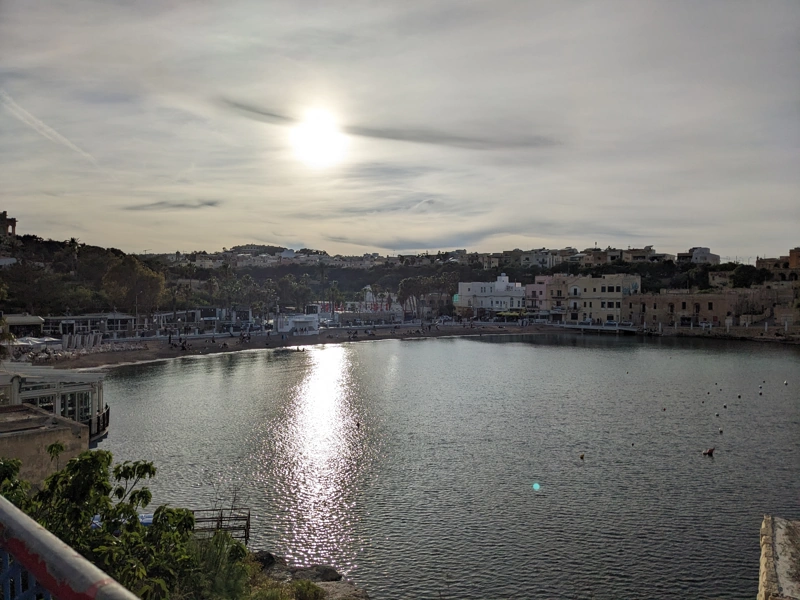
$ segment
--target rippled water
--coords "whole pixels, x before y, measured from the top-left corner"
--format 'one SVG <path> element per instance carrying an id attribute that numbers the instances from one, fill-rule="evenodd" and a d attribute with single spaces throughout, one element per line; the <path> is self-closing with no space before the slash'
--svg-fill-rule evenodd
<path id="1" fill-rule="evenodd" d="M 152 486 L 155 501 L 201 509 L 235 497 L 254 514 L 253 548 L 268 548 L 298 563 L 331 563 L 378 598 L 753 598 L 757 590 L 760 521 L 764 512 L 800 519 L 800 352 L 795 348 L 689 340 L 540 336 L 363 342 L 282 354 L 265 350 L 116 368 L 107 379 L 105 396 L 112 409 L 112 431 L 101 447 L 113 451 L 116 459 L 154 460 L 160 472 Z M 714 459 L 701 456 L 701 449 L 716 446 Z"/>

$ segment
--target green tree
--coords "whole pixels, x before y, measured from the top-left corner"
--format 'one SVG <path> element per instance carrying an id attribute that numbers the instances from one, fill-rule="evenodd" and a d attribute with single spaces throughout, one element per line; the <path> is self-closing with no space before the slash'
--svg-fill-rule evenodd
<path id="1" fill-rule="evenodd" d="M 138 484 L 154 477 L 156 470 L 152 463 L 141 461 L 120 463 L 111 469 L 112 455 L 106 451 L 86 451 L 69 461 L 64 468 L 49 477 L 41 490 L 32 496 L 25 494 L 30 487 L 18 478 L 20 461 L 0 458 L 0 493 L 59 538 L 133 592 L 147 600 L 165 599 L 170 597 L 225 598 L 244 598 L 247 585 L 247 570 L 241 563 L 247 550 L 224 534 L 215 535 L 210 541 L 196 540 L 193 534 L 194 516 L 189 510 L 159 506 L 154 512 L 152 525 L 144 527 L 138 517 L 138 511 L 148 506 L 151 500 L 151 492 Z M 47 450 L 55 457 L 58 448 L 51 446 Z M 225 552 L 226 561 L 219 560 L 219 552 Z M 216 560 L 208 560 L 216 553 Z"/>

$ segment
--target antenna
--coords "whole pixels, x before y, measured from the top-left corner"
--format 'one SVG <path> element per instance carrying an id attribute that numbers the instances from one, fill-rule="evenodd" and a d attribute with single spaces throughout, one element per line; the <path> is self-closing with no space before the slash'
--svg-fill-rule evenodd
<path id="1" fill-rule="evenodd" d="M 152 251 L 152 249 L 145 249 L 144 251 L 143 249 L 143 254 L 146 256 L 149 251 Z"/>

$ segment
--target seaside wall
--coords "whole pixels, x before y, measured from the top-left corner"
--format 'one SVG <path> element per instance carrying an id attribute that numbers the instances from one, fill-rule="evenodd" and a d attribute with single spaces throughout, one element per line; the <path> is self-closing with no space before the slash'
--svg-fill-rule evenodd
<path id="1" fill-rule="evenodd" d="M 20 478 L 28 481 L 35 486 L 40 486 L 49 475 L 56 471 L 57 464 L 62 467 L 71 459 L 89 448 L 89 428 L 85 425 L 46 412 L 40 409 L 27 405 L 6 407 L 0 418 L 0 457 L 21 459 Z M 51 460 L 46 450 L 47 446 L 60 441 L 64 446 L 64 450 L 60 455 L 57 462 Z"/>
<path id="2" fill-rule="evenodd" d="M 800 568 L 800 521 L 790 521 L 765 515 L 761 526 L 760 537 L 761 552 L 759 582 L 757 600 L 800 600 L 800 574 L 797 569 Z"/>

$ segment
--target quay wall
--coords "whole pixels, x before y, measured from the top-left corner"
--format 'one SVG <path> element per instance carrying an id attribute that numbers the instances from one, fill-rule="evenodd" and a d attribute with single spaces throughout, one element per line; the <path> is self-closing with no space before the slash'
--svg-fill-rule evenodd
<path id="1" fill-rule="evenodd" d="M 16 430 L 0 430 L 0 457 L 20 459 L 21 463 L 19 478 L 30 482 L 35 487 L 40 487 L 46 478 L 57 470 L 57 466 L 62 467 L 72 458 L 89 449 L 89 428 L 83 424 L 52 415 L 34 407 L 25 407 L 27 412 L 32 412 L 29 418 L 24 421 L 13 426 Z M 52 461 L 46 450 L 47 446 L 59 441 L 65 446 L 57 461 Z M 0 427 L 5 424 L 0 417 Z"/>

